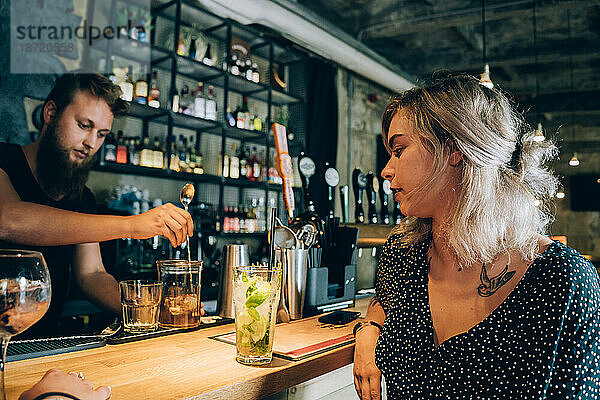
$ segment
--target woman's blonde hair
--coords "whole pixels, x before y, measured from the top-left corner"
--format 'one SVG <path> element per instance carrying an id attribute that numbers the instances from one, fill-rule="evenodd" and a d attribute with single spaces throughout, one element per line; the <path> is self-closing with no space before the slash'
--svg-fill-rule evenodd
<path id="1" fill-rule="evenodd" d="M 480 84 L 475 77 L 462 74 L 435 79 L 422 87 L 408 90 L 394 97 L 384 111 L 382 125 L 384 144 L 388 146 L 387 136 L 392 118 L 400 111 L 408 118 L 422 145 L 432 153 L 435 160 L 430 174 L 423 184 L 407 196 L 417 196 L 425 192 L 434 184 L 448 164 L 449 150 L 457 149 L 462 155 L 461 170 L 462 178 L 457 189 L 457 202 L 445 229 L 449 245 L 463 266 L 476 262 L 490 263 L 498 254 L 517 249 L 526 260 L 533 260 L 537 250 L 537 234 L 545 232 L 547 226 L 553 219 L 549 206 L 558 186 L 558 180 L 545 165 L 558 154 L 555 145 L 549 141 L 534 142 L 532 129 L 503 93 L 496 88 L 490 89 Z M 408 217 L 394 229 L 393 233 L 401 233 L 403 246 L 410 246 L 426 239 L 431 232 L 431 219 Z"/>

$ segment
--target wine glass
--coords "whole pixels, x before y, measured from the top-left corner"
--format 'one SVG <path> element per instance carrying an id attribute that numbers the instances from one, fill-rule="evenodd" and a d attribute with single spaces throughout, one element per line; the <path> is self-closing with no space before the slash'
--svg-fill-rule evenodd
<path id="1" fill-rule="evenodd" d="M 51 289 L 50 276 L 43 256 L 40 252 L 20 250 L 2 250 L 0 252 L 0 342 L 2 353 L 2 360 L 0 364 L 1 384 L 1 399 L 6 400 L 4 377 L 4 369 L 8 344 L 11 337 L 26 330 L 43 316 L 49 307 L 51 296 Z"/>

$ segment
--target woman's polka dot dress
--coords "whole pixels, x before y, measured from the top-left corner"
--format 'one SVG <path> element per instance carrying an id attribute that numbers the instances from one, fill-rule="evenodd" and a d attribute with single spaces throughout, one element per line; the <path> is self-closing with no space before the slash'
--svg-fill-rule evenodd
<path id="1" fill-rule="evenodd" d="M 428 302 L 427 251 L 429 240 L 413 247 L 410 251 L 400 248 L 399 235 L 392 235 L 384 246 L 377 272 L 376 295 L 386 314 L 385 322 L 376 349 L 376 363 L 385 377 L 389 399 L 600 399 L 600 298 L 599 277 L 592 264 L 575 251 L 558 242 L 551 244 L 545 252 L 537 257 L 516 287 L 506 300 L 483 321 L 468 331 L 453 337 L 436 347 L 434 343 L 434 332 Z"/>

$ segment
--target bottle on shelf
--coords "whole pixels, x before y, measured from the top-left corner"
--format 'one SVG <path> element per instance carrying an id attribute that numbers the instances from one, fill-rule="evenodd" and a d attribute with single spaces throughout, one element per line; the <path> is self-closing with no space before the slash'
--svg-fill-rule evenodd
<path id="1" fill-rule="evenodd" d="M 117 145 L 116 162 L 120 164 L 127 164 L 128 162 L 128 154 L 127 145 L 124 138 L 122 130 L 119 130 L 117 136 Z"/>
<path id="2" fill-rule="evenodd" d="M 148 98 L 147 100 L 148 106 L 155 108 L 159 108 L 160 106 L 160 90 L 158 86 L 157 70 L 156 72 L 156 70 L 152 72 L 152 78 L 151 87 L 149 91 Z"/>
<path id="3" fill-rule="evenodd" d="M 186 142 L 187 142 L 184 136 L 180 134 L 179 139 L 177 146 L 177 153 L 179 160 L 179 167 L 180 171 L 185 172 L 189 172 L 187 163 L 186 150 Z"/>
<path id="4" fill-rule="evenodd" d="M 197 38 L 196 36 L 192 36 L 191 38 L 189 51 L 188 52 L 188 56 L 193 59 L 196 59 L 197 54 L 197 50 L 196 43 Z"/>
<path id="5" fill-rule="evenodd" d="M 160 145 L 160 141 L 158 137 L 154 137 L 153 148 L 153 166 L 156 168 L 163 168 L 163 162 L 164 162 L 163 158 L 164 154 Z"/>
<path id="6" fill-rule="evenodd" d="M 153 151 L 150 147 L 149 141 L 149 137 L 145 136 L 142 140 L 142 145 L 140 153 L 140 165 L 146 167 L 153 167 L 154 165 L 154 160 Z"/>
<path id="7" fill-rule="evenodd" d="M 237 154 L 237 150 L 235 144 L 232 149 L 232 154 L 230 158 L 230 160 L 229 177 L 233 179 L 239 179 L 240 175 L 240 167 L 239 158 Z"/>
<path id="8" fill-rule="evenodd" d="M 177 88 L 176 87 L 172 90 L 171 103 L 171 108 L 172 112 L 177 113 L 181 112 L 180 111 L 180 96 Z"/>
<path id="9" fill-rule="evenodd" d="M 247 217 L 246 219 L 246 214 L 242 205 L 239 205 L 238 209 L 239 227 L 239 232 L 242 233 L 246 233 L 247 231 L 246 225 Z"/>
<path id="10" fill-rule="evenodd" d="M 131 136 L 127 141 L 127 150 L 128 156 L 127 156 L 129 164 L 134 165 L 140 165 L 139 164 L 139 157 L 137 160 L 137 164 L 136 164 L 135 155 L 135 139 Z"/>
<path id="11" fill-rule="evenodd" d="M 233 115 L 231 111 L 231 109 L 228 105 L 226 112 L 226 120 L 229 127 L 236 127 L 236 122 L 237 122 Z"/>
<path id="12" fill-rule="evenodd" d="M 244 62 L 240 59 L 239 58 L 236 62 L 237 69 L 238 71 L 238 75 L 244 77 L 245 75 L 245 69 Z"/>
<path id="13" fill-rule="evenodd" d="M 250 128 L 250 114 L 248 108 L 248 97 L 244 95 L 243 100 L 242 108 L 243 116 L 243 129 L 245 129 L 249 130 Z"/>
<path id="14" fill-rule="evenodd" d="M 255 83 L 259 83 L 260 81 L 260 75 L 258 70 L 258 66 L 256 62 L 253 62 L 252 65 L 252 81 Z"/>
<path id="15" fill-rule="evenodd" d="M 190 96 L 189 88 L 187 85 L 183 85 L 181 92 L 180 99 L 180 103 L 179 112 L 186 115 L 191 115 L 192 111 L 191 97 Z"/>
<path id="16" fill-rule="evenodd" d="M 265 148 L 260 151 L 259 157 L 260 163 L 261 161 L 260 181 L 263 182 L 267 180 L 267 167 L 266 152 Z"/>
<path id="17" fill-rule="evenodd" d="M 252 170 L 253 174 L 251 180 L 255 181 L 259 181 L 261 176 L 261 167 L 256 146 L 254 146 L 252 152 Z"/>
<path id="18" fill-rule="evenodd" d="M 225 153 L 222 158 L 223 158 L 223 167 L 222 176 L 225 178 L 229 177 L 230 163 L 229 155 L 228 155 L 226 151 L 225 152 Z"/>
<path id="19" fill-rule="evenodd" d="M 122 93 L 121 97 L 123 100 L 131 102 L 133 99 L 133 83 L 132 78 L 133 70 L 133 66 L 129 64 L 128 68 L 128 72 L 124 80 L 119 83 Z"/>
<path id="20" fill-rule="evenodd" d="M 240 129 L 244 129 L 244 111 L 243 113 L 241 106 L 240 108 L 239 104 L 235 112 L 234 113 L 234 117 L 236 121 L 236 128 Z"/>
<path id="21" fill-rule="evenodd" d="M 193 173 L 196 167 L 197 158 L 196 157 L 196 152 L 194 144 L 194 136 L 190 136 L 188 140 L 188 146 L 186 150 L 186 158 L 188 166 L 189 172 Z"/>
<path id="22" fill-rule="evenodd" d="M 171 142 L 169 160 L 169 169 L 176 172 L 179 172 L 180 170 L 179 158 L 177 150 L 175 141 L 173 139 Z"/>
<path id="23" fill-rule="evenodd" d="M 237 207 L 233 207 L 233 209 L 231 212 L 231 227 L 231 231 L 235 233 L 241 232 L 240 231 L 240 219 L 239 212 Z"/>
<path id="24" fill-rule="evenodd" d="M 254 104 L 252 108 L 252 109 L 250 125 L 251 125 L 251 129 L 257 131 L 262 131 L 262 121 L 258 115 L 257 108 Z"/>
<path id="25" fill-rule="evenodd" d="M 180 36 L 179 39 L 177 47 L 177 55 L 184 56 L 185 56 L 186 52 L 185 43 L 183 36 Z"/>
<path id="26" fill-rule="evenodd" d="M 206 118 L 206 100 L 203 93 L 203 83 L 198 81 L 198 89 L 194 98 L 193 116 L 200 118 Z"/>
<path id="27" fill-rule="evenodd" d="M 107 137 L 105 142 L 103 146 L 104 151 L 103 156 L 103 161 L 106 162 L 116 162 L 117 147 L 117 143 L 112 133 L 110 133 Z"/>
<path id="28" fill-rule="evenodd" d="M 193 171 L 196 174 L 202 174 L 204 173 L 203 162 L 203 156 L 202 154 L 198 148 L 194 148 L 195 156 L 195 165 Z"/>
<path id="29" fill-rule="evenodd" d="M 214 60 L 212 56 L 212 52 L 211 45 L 209 42 L 207 45 L 207 48 L 203 58 L 202 57 L 202 61 L 205 65 L 212 66 L 214 65 Z"/>
<path id="30" fill-rule="evenodd" d="M 135 82 L 134 87 L 134 99 L 138 104 L 146 105 L 148 100 L 148 83 L 147 83 L 144 71 L 140 67 L 140 72 L 138 78 Z"/>
<path id="31" fill-rule="evenodd" d="M 248 162 L 246 152 L 247 148 L 241 147 L 241 150 L 239 158 L 240 168 L 240 177 L 244 179 L 248 177 Z"/>
<path id="32" fill-rule="evenodd" d="M 231 54 L 231 59 L 229 67 L 229 72 L 233 75 L 240 75 L 239 65 L 239 61 L 237 56 L 238 55 L 234 54 L 232 56 Z"/>
<path id="33" fill-rule="evenodd" d="M 248 57 L 245 62 L 245 77 L 248 81 L 252 81 L 253 71 L 252 67 L 252 63 L 249 57 Z"/>
<path id="34" fill-rule="evenodd" d="M 208 95 L 206 99 L 206 107 L 205 118 L 212 121 L 216 121 L 217 119 L 217 105 L 216 98 L 214 92 L 214 86 L 210 85 L 209 84 L 208 91 Z"/>

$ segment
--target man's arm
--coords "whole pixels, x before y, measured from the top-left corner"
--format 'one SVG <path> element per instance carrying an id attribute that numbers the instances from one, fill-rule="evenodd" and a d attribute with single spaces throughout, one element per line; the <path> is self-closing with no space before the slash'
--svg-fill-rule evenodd
<path id="1" fill-rule="evenodd" d="M 118 314 L 121 312 L 121 307 L 118 283 L 113 276 L 107 273 L 103 265 L 99 245 L 98 243 L 88 243 L 75 246 L 74 255 L 73 270 L 76 281 L 81 290 L 91 302 L 105 310 Z"/>
<path id="2" fill-rule="evenodd" d="M 143 239 L 159 235 L 166 236 L 174 247 L 186 241 L 186 235 L 193 235 L 193 222 L 189 213 L 169 203 L 139 215 L 126 217 L 84 214 L 23 201 L 19 197 L 6 173 L 0 168 L 0 239 L 16 243 L 37 246 L 50 246 L 98 242 L 120 238 L 128 238 Z"/>

